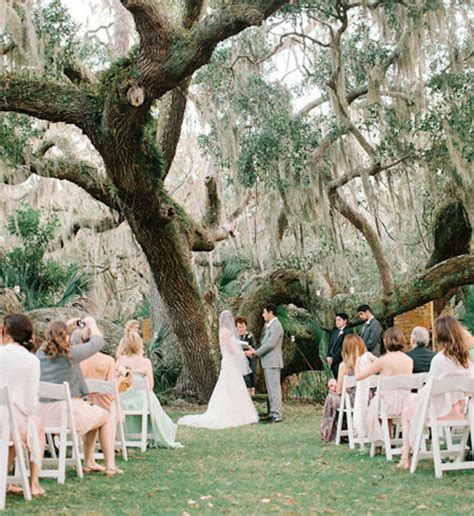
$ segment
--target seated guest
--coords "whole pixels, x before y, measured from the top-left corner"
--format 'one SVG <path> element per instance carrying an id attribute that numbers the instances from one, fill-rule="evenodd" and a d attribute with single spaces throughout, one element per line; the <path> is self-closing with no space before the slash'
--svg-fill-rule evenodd
<path id="1" fill-rule="evenodd" d="M 430 368 L 431 362 L 436 353 L 428 348 L 430 337 L 428 330 L 422 326 L 417 326 L 412 331 L 410 340 L 411 350 L 405 353 L 412 359 L 414 364 L 413 373 L 421 373 L 428 372 Z"/>
<path id="2" fill-rule="evenodd" d="M 30 461 L 30 478 L 31 494 L 35 496 L 45 494 L 44 490 L 39 483 L 39 475 L 44 451 L 45 441 L 44 429 L 41 419 L 36 415 L 39 401 L 40 364 L 36 356 L 29 351 L 33 344 L 33 327 L 29 318 L 22 314 L 12 314 L 4 317 L 2 332 L 2 345 L 0 345 L 0 388 L 8 387 L 13 406 L 14 416 L 18 426 L 21 440 L 23 444 L 29 453 Z M 9 469 L 12 467 L 15 455 L 12 446 L 9 453 Z M 14 487 L 11 491 L 17 491 Z M 2 422 L 0 418 L 0 427 Z"/>
<path id="3" fill-rule="evenodd" d="M 353 334 L 349 334 L 345 336 L 342 347 L 342 361 L 338 369 L 338 376 L 337 380 L 331 379 L 328 384 L 329 392 L 326 398 L 320 426 L 320 432 L 321 438 L 324 442 L 329 443 L 334 441 L 336 434 L 338 411 L 341 401 L 341 396 L 344 378 L 347 375 L 354 376 L 357 360 L 365 354 L 367 350 L 361 338 Z M 353 402 L 354 395 L 354 387 L 348 391 Z"/>
<path id="4" fill-rule="evenodd" d="M 328 348 L 327 357 L 327 362 L 333 374 L 334 378 L 338 379 L 338 371 L 339 365 L 342 361 L 342 347 L 345 336 L 352 332 L 348 324 L 349 318 L 346 313 L 341 312 L 336 314 L 335 319 L 335 328 L 331 336 Z"/>
<path id="5" fill-rule="evenodd" d="M 80 366 L 84 379 L 93 379 L 107 381 L 111 381 L 116 378 L 115 361 L 112 357 L 101 352 L 98 352 L 81 362 Z M 113 401 L 112 396 L 92 392 L 88 394 L 88 399 L 92 404 L 97 405 L 105 409 L 109 412 Z M 71 336 L 71 345 L 83 344 L 89 341 L 91 337 L 89 328 L 75 330 Z"/>
<path id="6" fill-rule="evenodd" d="M 474 377 L 474 366 L 469 356 L 469 334 L 455 318 L 447 316 L 436 319 L 435 325 L 435 347 L 438 351 L 431 363 L 429 374 L 435 378 L 440 378 L 450 376 L 463 376 Z M 398 468 L 409 469 L 410 465 L 410 444 L 412 440 L 411 429 L 415 429 L 422 423 L 417 420 L 417 416 L 422 417 L 422 412 L 420 408 L 429 392 L 424 386 L 417 394 L 413 394 L 406 400 L 402 415 L 403 445 L 401 458 Z M 437 395 L 432 399 L 436 415 L 440 419 L 464 419 L 465 394 L 461 392 L 451 392 Z"/>
<path id="7" fill-rule="evenodd" d="M 413 367 L 413 360 L 403 352 L 406 344 L 406 340 L 401 330 L 394 328 L 390 328 L 383 334 L 383 342 L 387 353 L 373 362 L 373 363 L 366 371 L 355 375 L 358 381 L 362 380 L 376 374 L 388 377 L 398 375 L 407 375 L 412 373 Z M 381 394 L 387 410 L 387 417 L 401 416 L 404 402 L 410 391 L 406 389 L 395 389 Z M 367 414 L 367 436 L 370 442 L 382 441 L 382 435 L 378 412 L 379 410 L 376 396 L 371 402 Z"/>
<path id="8" fill-rule="evenodd" d="M 150 434 L 152 435 L 151 444 L 155 446 L 171 448 L 178 448 L 183 446 L 176 440 L 177 426 L 164 411 L 156 395 L 152 392 L 154 385 L 153 367 L 150 360 L 144 356 L 143 341 L 138 333 L 130 333 L 121 342 L 122 347 L 120 356 L 117 360 L 117 368 L 125 367 L 130 369 L 133 377 L 139 377 L 147 379 L 150 391 L 150 409 L 149 424 Z M 128 390 L 120 395 L 123 410 L 140 410 L 143 404 L 144 398 L 147 394 L 145 391 L 133 389 L 133 382 L 132 388 Z M 137 434 L 141 433 L 141 416 L 135 416 L 126 416 L 124 428 L 125 433 Z"/>
<path id="9" fill-rule="evenodd" d="M 139 334 L 139 328 L 140 324 L 138 320 L 133 319 L 127 322 L 125 329 L 124 334 L 118 345 L 116 352 L 116 358 L 118 358 L 122 355 L 124 347 L 128 347 L 130 339 L 132 334 Z"/>
<path id="10" fill-rule="evenodd" d="M 84 472 L 96 471 L 105 472 L 109 477 L 121 472 L 115 466 L 113 424 L 108 413 L 100 407 L 91 405 L 81 398 L 87 394 L 79 364 L 102 349 L 105 343 L 93 317 L 84 318 L 85 325 L 90 331 L 90 340 L 85 343 L 71 346 L 66 324 L 62 322 L 54 322 L 49 325 L 44 343 L 37 353 L 41 368 L 41 381 L 60 384 L 68 381 L 70 388 L 74 415 L 77 432 L 84 436 Z M 45 399 L 41 399 L 39 410 L 46 426 L 60 426 L 62 409 L 65 402 Z M 96 464 L 94 458 L 97 430 L 105 461 L 105 467 Z"/>
<path id="11" fill-rule="evenodd" d="M 254 335 L 248 331 L 247 325 L 247 321 L 243 316 L 238 316 L 235 320 L 238 336 L 239 340 L 247 343 L 250 347 L 255 349 L 256 345 L 256 341 Z M 247 357 L 248 362 L 252 372 L 244 376 L 245 383 L 250 395 L 252 396 L 255 394 L 256 378 L 257 357 Z"/>

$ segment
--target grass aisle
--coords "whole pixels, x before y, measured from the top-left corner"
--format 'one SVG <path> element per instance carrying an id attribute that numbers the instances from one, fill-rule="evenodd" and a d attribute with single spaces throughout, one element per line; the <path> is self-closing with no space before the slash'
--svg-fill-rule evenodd
<path id="1" fill-rule="evenodd" d="M 441 480 L 435 480 L 431 461 L 423 461 L 415 476 L 399 471 L 383 457 L 370 458 L 366 455 L 350 451 L 347 445 L 338 447 L 323 445 L 319 438 L 319 412 L 312 405 L 290 405 L 286 407 L 284 424 L 254 426 L 214 432 L 180 427 L 179 438 L 186 447 L 180 450 L 149 450 L 145 455 L 134 451 L 128 463 L 120 463 L 126 474 L 110 480 L 98 475 L 88 475 L 80 482 L 70 471 L 65 486 L 59 486 L 52 481 L 44 481 L 47 497 L 28 503 L 10 495 L 7 499 L 7 514 L 182 514 L 209 513 L 256 514 L 280 512 L 288 514 L 341 513 L 378 514 L 414 512 L 418 513 L 457 514 L 474 512 L 474 472 L 446 473 Z"/>

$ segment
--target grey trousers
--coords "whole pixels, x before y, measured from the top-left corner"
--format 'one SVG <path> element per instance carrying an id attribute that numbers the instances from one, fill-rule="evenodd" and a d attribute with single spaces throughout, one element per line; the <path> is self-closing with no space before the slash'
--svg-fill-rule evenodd
<path id="1" fill-rule="evenodd" d="M 281 368 L 263 368 L 266 386 L 269 402 L 269 415 L 278 418 L 282 418 L 282 408 L 281 377 Z"/>

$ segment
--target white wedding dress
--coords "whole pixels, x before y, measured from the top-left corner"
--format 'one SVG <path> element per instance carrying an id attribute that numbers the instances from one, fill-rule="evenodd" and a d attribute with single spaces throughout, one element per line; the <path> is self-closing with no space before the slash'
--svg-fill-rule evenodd
<path id="1" fill-rule="evenodd" d="M 219 326 L 219 343 L 222 356 L 221 367 L 218 380 L 215 386 L 205 414 L 187 415 L 179 419 L 177 424 L 187 426 L 211 429 L 221 429 L 246 425 L 258 422 L 258 414 L 247 390 L 243 376 L 251 372 L 247 359 L 239 342 L 232 315 L 229 311 L 223 311 L 220 317 Z"/>

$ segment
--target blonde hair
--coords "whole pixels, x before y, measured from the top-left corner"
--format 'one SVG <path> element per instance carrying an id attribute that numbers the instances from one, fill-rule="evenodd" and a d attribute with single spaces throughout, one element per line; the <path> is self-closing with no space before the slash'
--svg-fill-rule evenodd
<path id="1" fill-rule="evenodd" d="M 131 334 L 136 333 L 131 328 L 135 325 L 140 324 L 138 320 L 133 319 L 133 320 L 128 321 L 125 327 L 124 335 L 120 341 L 116 353 L 116 359 L 125 354 L 123 350 L 126 347 L 128 347 L 128 342 L 131 338 Z"/>
<path id="2" fill-rule="evenodd" d="M 139 334 L 135 332 L 132 332 L 122 338 L 120 342 L 119 349 L 117 352 L 117 357 L 122 356 L 132 356 L 136 355 L 143 356 L 144 350 L 143 341 Z M 120 350 L 120 355 L 118 354 Z"/>
<path id="3" fill-rule="evenodd" d="M 350 369 L 355 369 L 356 362 L 358 358 L 368 351 L 365 345 L 363 340 L 357 335 L 353 334 L 349 334 L 345 336 L 343 341 L 342 352 L 341 354 L 344 362 Z"/>
<path id="4" fill-rule="evenodd" d="M 454 362 L 466 369 L 470 366 L 469 351 L 470 345 L 469 332 L 454 318 L 450 316 L 439 317 L 435 322 L 435 348 L 443 353 Z"/>

